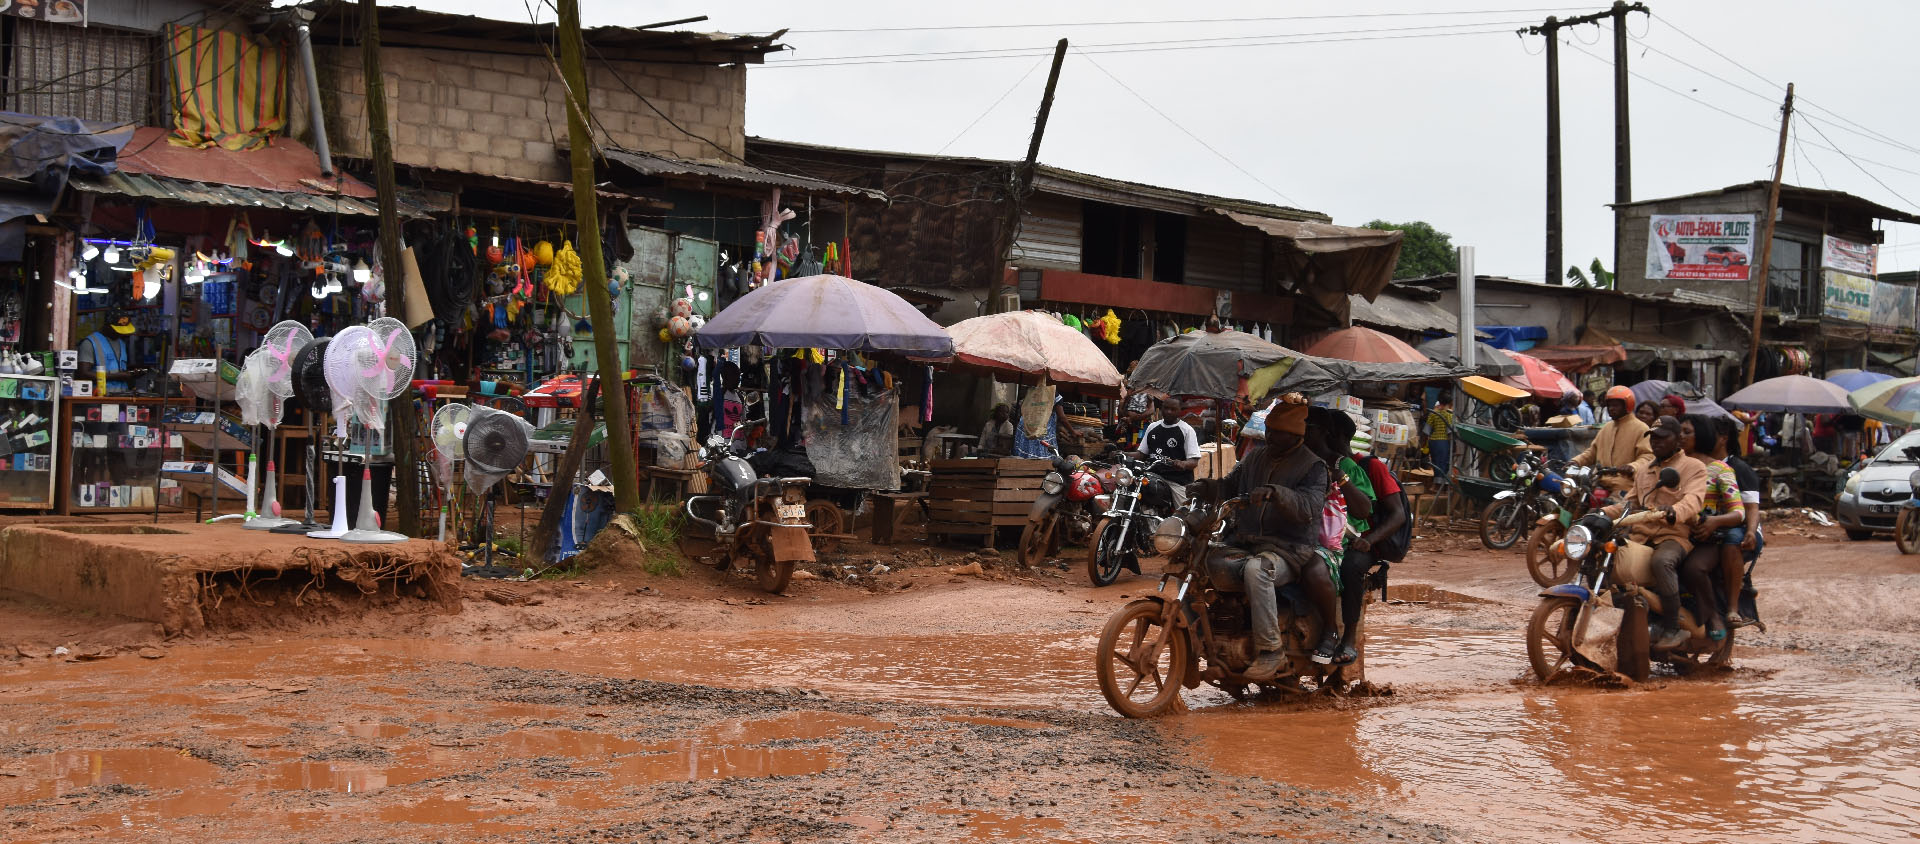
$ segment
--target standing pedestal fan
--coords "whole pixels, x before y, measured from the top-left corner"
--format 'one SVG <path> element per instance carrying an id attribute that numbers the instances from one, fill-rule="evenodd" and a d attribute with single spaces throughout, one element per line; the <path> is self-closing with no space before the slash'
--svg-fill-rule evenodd
<path id="1" fill-rule="evenodd" d="M 276 467 L 273 458 L 274 432 L 284 417 L 285 401 L 294 395 L 294 362 L 298 354 L 313 341 L 312 333 L 299 322 L 288 320 L 274 325 L 263 339 L 262 346 L 249 356 L 249 367 L 258 366 L 263 370 L 260 379 L 268 395 L 261 411 L 262 421 L 267 430 L 267 461 L 259 516 L 248 520 L 245 527 L 254 530 L 274 530 L 303 524 L 283 516 L 277 494 Z"/>
<path id="2" fill-rule="evenodd" d="M 234 396 L 241 413 L 241 422 L 253 437 L 253 446 L 247 458 L 245 508 L 243 512 L 216 516 L 208 519 L 207 524 L 239 518 L 249 523 L 258 520 L 255 494 L 260 443 L 258 428 L 266 424 L 265 418 L 273 404 L 266 380 L 267 360 L 257 352 L 245 358 L 235 383 Z M 220 436 L 220 426 L 216 423 L 214 436 Z"/>
<path id="3" fill-rule="evenodd" d="M 432 418 L 430 435 L 434 449 L 434 457 L 443 489 L 439 520 L 438 541 L 445 542 L 448 515 L 455 490 L 454 464 L 464 458 L 464 441 L 471 418 L 473 406 L 461 403 L 451 403 L 439 409 Z"/>
<path id="4" fill-rule="evenodd" d="M 325 347 L 322 364 L 336 438 L 346 442 L 350 423 L 359 417 L 352 395 L 358 388 L 359 352 L 367 349 L 371 331 L 366 325 L 355 325 L 340 330 Z M 340 461 L 333 477 L 332 525 L 329 529 L 308 533 L 313 538 L 341 539 L 351 532 L 345 504 L 347 479 L 344 473 L 345 461 Z M 371 479 L 369 466 L 364 471 L 362 508 L 371 510 Z M 350 444 L 343 442 L 343 447 L 350 449 Z"/>
<path id="5" fill-rule="evenodd" d="M 350 400 L 353 416 L 369 431 L 368 458 L 376 451 L 373 437 L 380 437 L 384 443 L 385 415 L 389 402 L 408 393 L 413 378 L 416 356 L 415 342 L 406 325 L 397 319 L 382 317 L 371 322 L 360 331 L 343 331 L 335 340 L 327 360 L 327 379 L 330 387 Z M 407 535 L 381 529 L 378 515 L 373 506 L 371 460 L 363 467 L 361 503 L 353 529 L 340 537 L 344 541 L 362 543 L 393 543 L 407 541 Z"/>
<path id="6" fill-rule="evenodd" d="M 306 411 L 308 434 L 305 464 L 305 497 L 304 520 L 273 529 L 275 533 L 312 535 L 325 527 L 314 521 L 314 503 L 318 495 L 317 470 L 320 436 L 319 417 L 327 409 L 328 389 L 324 377 L 324 354 L 332 338 L 318 338 L 295 352 L 291 364 L 291 384 L 293 395 L 301 401 Z M 340 509 L 339 498 L 334 498 L 334 509 Z"/>
<path id="7" fill-rule="evenodd" d="M 527 457 L 533 427 L 518 415 L 476 405 L 472 410 L 464 440 L 467 485 L 475 494 L 484 496 L 483 519 L 485 526 L 483 541 L 487 550 L 484 564 L 492 566 L 495 496 L 488 494 Z"/>

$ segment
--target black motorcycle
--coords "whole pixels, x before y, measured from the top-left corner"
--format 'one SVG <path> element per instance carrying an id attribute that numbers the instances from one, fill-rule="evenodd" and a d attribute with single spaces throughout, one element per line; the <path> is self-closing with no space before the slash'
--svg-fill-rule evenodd
<path id="1" fill-rule="evenodd" d="M 710 493 L 690 497 L 684 506 L 688 522 L 681 535 L 681 548 L 689 557 L 702 558 L 724 572 L 739 558 L 750 559 L 760 586 L 770 593 L 780 593 L 788 586 L 795 563 L 815 560 L 807 514 L 807 491 L 812 479 L 805 477 L 760 477 L 744 455 L 746 443 L 738 436 L 744 422 L 731 438 L 716 434 L 702 452 L 702 467 L 707 475 Z"/>
<path id="2" fill-rule="evenodd" d="M 1176 487 L 1155 472 L 1168 464 L 1163 458 L 1149 460 L 1125 459 L 1112 469 L 1113 487 L 1105 512 L 1092 531 L 1087 572 L 1094 586 L 1106 586 L 1116 581 L 1123 568 L 1141 574 L 1138 558 L 1157 553 L 1151 540 L 1151 533 L 1162 517 L 1173 512 L 1176 504 Z"/>
<path id="3" fill-rule="evenodd" d="M 1570 495 L 1572 490 L 1565 477 L 1554 471 L 1535 454 L 1522 454 L 1512 467 L 1508 488 L 1499 492 L 1483 512 L 1479 532 L 1484 547 L 1490 550 L 1507 550 L 1528 534 L 1542 516 L 1559 511 L 1561 497 Z"/>

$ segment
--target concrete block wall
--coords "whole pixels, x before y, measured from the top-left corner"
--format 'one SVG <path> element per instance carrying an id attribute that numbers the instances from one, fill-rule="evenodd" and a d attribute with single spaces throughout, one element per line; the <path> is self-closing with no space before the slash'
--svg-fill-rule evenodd
<path id="1" fill-rule="evenodd" d="M 483 174 L 556 181 L 570 178 L 557 151 L 568 144 L 564 89 L 556 70 L 544 57 L 467 53 L 445 50 L 389 47 L 381 55 L 396 162 Z M 621 147 L 691 159 L 725 160 L 744 155 L 745 68 L 682 64 L 615 62 L 612 67 L 596 62 L 589 65 L 589 103 L 599 131 Z M 358 49 L 316 47 L 332 147 L 340 155 L 370 157 L 364 78 Z"/>

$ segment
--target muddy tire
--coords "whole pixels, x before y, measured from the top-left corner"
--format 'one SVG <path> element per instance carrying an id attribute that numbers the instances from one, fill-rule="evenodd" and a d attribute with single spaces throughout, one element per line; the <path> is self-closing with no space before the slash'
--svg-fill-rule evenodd
<path id="1" fill-rule="evenodd" d="M 1572 645 L 1573 629 L 1582 603 L 1576 598 L 1555 596 L 1542 599 L 1529 620 L 1526 644 L 1529 661 L 1537 679 L 1542 683 L 1548 682 L 1565 667 L 1572 664 L 1574 653 Z"/>
<path id="2" fill-rule="evenodd" d="M 1044 563 L 1057 551 L 1059 543 L 1058 538 L 1062 521 L 1056 512 L 1049 511 L 1037 521 L 1029 521 L 1023 529 L 1018 545 L 1017 559 L 1022 568 L 1033 568 Z"/>
<path id="3" fill-rule="evenodd" d="M 774 561 L 758 558 L 755 562 L 755 571 L 758 584 L 765 591 L 772 594 L 780 594 L 784 592 L 790 581 L 794 568 L 794 561 Z"/>
<path id="4" fill-rule="evenodd" d="M 847 532 L 845 516 L 840 507 L 831 501 L 824 499 L 811 499 L 806 504 L 805 513 L 810 526 L 809 530 L 812 546 L 817 553 L 827 553 L 837 550 L 842 542 L 837 536 Z"/>
<path id="5" fill-rule="evenodd" d="M 1916 515 L 1915 509 L 1903 507 L 1896 521 L 1894 535 L 1897 548 L 1902 555 L 1920 554 L 1920 515 Z"/>
<path id="6" fill-rule="evenodd" d="M 1181 631 L 1168 629 L 1162 624 L 1163 606 L 1159 601 L 1140 599 L 1129 603 L 1114 614 L 1103 628 L 1096 651 L 1096 673 L 1103 696 L 1116 711 L 1129 718 L 1156 717 L 1177 710 L 1189 659 L 1188 637 Z"/>
<path id="7" fill-rule="evenodd" d="M 1628 598 L 1616 643 L 1619 672 L 1636 682 L 1644 682 L 1651 674 L 1650 654 L 1649 611 L 1644 599 L 1637 597 Z"/>
<path id="8" fill-rule="evenodd" d="M 1562 553 L 1555 553 L 1554 544 L 1565 536 L 1567 528 L 1556 519 L 1543 525 L 1536 525 L 1529 535 L 1526 545 L 1526 562 L 1529 575 L 1542 588 L 1571 582 L 1578 573 L 1578 567 Z"/>
<path id="9" fill-rule="evenodd" d="M 1732 664 L 1733 647 L 1737 629 L 1729 628 L 1726 637 L 1712 653 L 1708 654 L 1705 661 L 1707 665 L 1719 668 L 1730 668 Z"/>
<path id="10" fill-rule="evenodd" d="M 1126 565 L 1132 551 L 1121 544 L 1121 523 L 1111 519 L 1103 519 L 1095 528 L 1089 546 L 1087 569 L 1091 583 L 1097 587 L 1108 586 L 1115 582 Z"/>
<path id="11" fill-rule="evenodd" d="M 1479 532 L 1483 546 L 1490 550 L 1505 550 L 1514 546 L 1526 532 L 1527 524 L 1523 499 L 1519 495 L 1491 503 L 1482 514 Z"/>

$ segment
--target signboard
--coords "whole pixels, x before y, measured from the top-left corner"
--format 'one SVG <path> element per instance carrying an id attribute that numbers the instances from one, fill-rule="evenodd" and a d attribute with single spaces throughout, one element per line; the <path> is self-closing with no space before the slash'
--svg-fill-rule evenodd
<path id="1" fill-rule="evenodd" d="M 1728 215 L 1697 214 L 1693 215 L 1655 215 L 1650 218 L 1650 232 L 1647 249 L 1646 274 L 1647 279 L 1695 279 L 1745 281 L 1749 279 L 1749 267 L 1754 251 L 1755 234 L 1754 215 L 1740 214 Z"/>
<path id="2" fill-rule="evenodd" d="M 1873 244 L 1863 244 L 1827 236 L 1823 238 L 1823 245 L 1821 267 L 1837 270 L 1859 276 L 1871 277 L 1877 275 L 1877 246 Z"/>
<path id="3" fill-rule="evenodd" d="M 1897 329 L 1907 331 L 1914 331 L 1916 327 L 1916 287 L 1876 282 L 1873 291 L 1870 310 L 1870 324 L 1877 328 Z"/>
<path id="4" fill-rule="evenodd" d="M 0 0 L 0 14 L 58 23 L 82 23 L 86 20 L 85 14 L 86 0 Z"/>
<path id="5" fill-rule="evenodd" d="M 1870 279 L 1826 269 L 1823 273 L 1825 292 L 1823 313 L 1826 317 L 1867 324 L 1871 318 L 1872 299 L 1876 282 Z"/>

